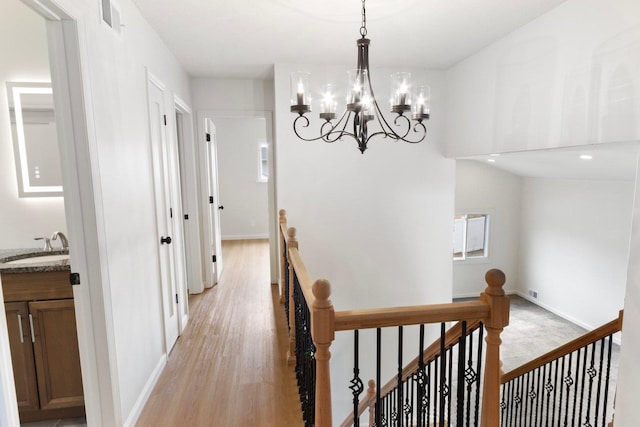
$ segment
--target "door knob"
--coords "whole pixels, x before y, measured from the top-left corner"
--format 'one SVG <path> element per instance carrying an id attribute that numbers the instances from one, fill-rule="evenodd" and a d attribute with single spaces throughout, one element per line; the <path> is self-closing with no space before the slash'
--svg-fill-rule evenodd
<path id="1" fill-rule="evenodd" d="M 170 236 L 164 237 L 161 236 L 160 242 L 162 243 L 160 244 L 171 244 L 172 240 Z"/>
<path id="2" fill-rule="evenodd" d="M 225 206 L 222 205 L 218 206 L 219 211 L 220 210 L 223 210 L 225 208 L 223 207 Z"/>

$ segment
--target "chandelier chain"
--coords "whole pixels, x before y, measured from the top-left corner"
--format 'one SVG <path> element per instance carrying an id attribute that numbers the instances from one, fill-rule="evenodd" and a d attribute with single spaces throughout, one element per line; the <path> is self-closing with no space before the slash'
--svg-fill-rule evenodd
<path id="1" fill-rule="evenodd" d="M 360 31 L 360 33 L 363 38 L 366 37 L 367 33 L 366 22 L 366 17 L 365 0 L 362 0 L 362 21 Z"/>

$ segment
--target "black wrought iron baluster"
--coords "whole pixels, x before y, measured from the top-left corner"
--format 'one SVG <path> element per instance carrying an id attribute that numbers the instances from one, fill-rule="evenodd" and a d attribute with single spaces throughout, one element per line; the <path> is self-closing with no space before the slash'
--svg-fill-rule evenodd
<path id="1" fill-rule="evenodd" d="M 476 392 L 475 411 L 474 415 L 475 421 L 475 426 L 478 427 L 479 423 L 480 392 L 480 379 L 482 376 L 482 367 L 483 347 L 484 339 L 483 341 L 484 330 L 484 326 L 481 322 L 478 330 L 479 330 L 477 357 L 476 376 L 477 374 L 476 385 Z"/>
<path id="2" fill-rule="evenodd" d="M 591 406 L 592 402 L 593 384 L 594 379 L 598 373 L 598 372 L 595 368 L 596 343 L 595 342 L 591 344 L 591 350 L 590 365 L 587 371 L 589 378 L 589 385 L 587 395 L 587 405 L 585 414 L 585 418 L 584 427 L 592 427 L 590 420 Z"/>
<path id="3" fill-rule="evenodd" d="M 300 286 L 297 276 L 294 271 L 294 297 L 296 341 L 296 373 L 303 416 L 306 426 L 313 426 L 315 415 L 315 349 L 312 339 L 310 329 L 310 313 Z"/>
<path id="4" fill-rule="evenodd" d="M 354 376 L 350 383 L 351 384 L 349 388 L 352 392 L 353 398 L 353 411 L 354 415 L 353 426 L 355 427 L 359 427 L 359 416 L 358 412 L 359 402 L 359 397 L 362 392 L 364 388 L 363 383 L 359 375 L 359 330 L 354 330 L 354 366 L 353 370 Z"/>
<path id="5" fill-rule="evenodd" d="M 456 414 L 458 425 L 462 425 L 464 418 L 464 395 L 465 389 L 464 385 L 465 377 L 465 364 L 467 333 L 467 325 L 466 321 L 463 321 L 461 327 L 461 336 L 458 342 L 457 378 L 457 397 Z"/>
<path id="6" fill-rule="evenodd" d="M 376 392 L 375 415 L 375 423 L 376 427 L 381 427 L 381 411 L 382 409 L 380 392 L 381 394 L 381 329 L 377 327 L 376 334 Z"/>
<path id="7" fill-rule="evenodd" d="M 546 411 L 544 411 L 545 427 L 549 427 L 549 417 L 550 409 L 552 405 L 551 395 L 554 390 L 554 386 L 551 381 L 552 375 L 552 363 L 548 363 L 544 368 L 543 373 L 544 389 L 546 393 L 546 405 L 543 405 L 543 408 L 546 407 Z M 542 419 L 542 412 L 541 417 Z"/>
<path id="8" fill-rule="evenodd" d="M 599 413 L 601 398 L 602 379 L 604 358 L 604 347 L 605 337 L 599 341 L 599 346 L 600 350 L 599 357 L 598 380 L 596 396 L 596 402 L 594 418 L 594 424 L 597 425 Z M 603 409 L 606 411 L 606 408 Z"/>
<path id="9" fill-rule="evenodd" d="M 555 419 L 557 400 L 556 401 L 557 392 L 559 387 L 562 392 L 562 386 L 558 387 L 558 379 L 559 360 L 557 358 L 555 361 L 554 377 L 553 386 L 553 404 L 551 414 L 551 425 L 554 426 L 556 425 L 556 417 Z M 558 421 L 560 418 L 558 415 Z"/>
<path id="10" fill-rule="evenodd" d="M 289 269 L 290 268 L 288 256 L 288 251 L 286 241 L 286 239 L 283 239 L 283 249 L 284 271 L 284 287 L 284 308 L 287 321 L 287 325 L 290 332 L 291 329 L 290 316 L 290 285 L 289 280 L 290 276 Z"/>
<path id="11" fill-rule="evenodd" d="M 410 378 L 406 378 L 408 379 L 404 382 L 405 392 L 405 404 L 403 409 L 405 416 L 405 426 L 410 427 L 413 416 L 412 418 L 413 413 L 413 409 L 415 406 L 415 402 L 414 397 L 415 399 L 414 388 L 414 382 Z"/>
<path id="12" fill-rule="evenodd" d="M 402 427 L 403 423 L 402 411 L 403 405 L 403 397 L 402 376 L 403 362 L 402 358 L 403 354 L 403 327 L 398 325 L 398 350 L 397 357 L 398 355 L 397 368 L 397 382 L 396 386 L 397 392 L 397 410 L 398 416 L 397 415 L 398 424 L 397 422 L 398 427 Z"/>
<path id="13" fill-rule="evenodd" d="M 587 373 L 587 365 L 588 347 L 583 347 L 583 351 L 582 374 L 580 396 L 579 395 L 580 401 L 577 423 L 578 426 L 582 425 L 583 409 L 585 397 L 585 390 L 586 384 L 585 384 Z"/>
<path id="14" fill-rule="evenodd" d="M 572 427 L 575 426 L 577 408 L 578 408 L 578 399 L 580 379 L 580 365 L 581 349 L 576 350 L 576 369 L 575 374 L 576 378 L 575 379 L 574 398 L 572 412 L 572 424 L 571 422 Z M 578 417 L 580 415 L 578 412 Z"/>
<path id="15" fill-rule="evenodd" d="M 440 344 L 440 388 L 439 392 L 440 396 L 439 417 L 439 426 L 444 427 L 444 418 L 446 407 L 446 402 L 448 394 L 447 386 L 446 381 L 446 373 L 447 363 L 445 345 L 445 323 L 441 323 Z"/>
<path id="16" fill-rule="evenodd" d="M 603 406 L 602 425 L 605 426 L 606 424 L 607 406 L 608 396 L 608 392 L 610 376 L 611 366 L 612 344 L 612 335 L 609 335 L 608 340 L 607 366 L 605 383 L 604 398 Z"/>
<path id="17" fill-rule="evenodd" d="M 466 425 L 469 426 L 471 425 L 470 420 L 471 407 L 472 389 L 472 385 L 475 379 L 471 376 L 473 371 L 473 336 L 476 331 L 472 331 L 469 335 L 468 339 L 469 343 L 468 348 L 468 354 L 467 367 L 465 371 L 465 379 L 467 383 L 466 390 L 467 390 L 466 409 Z M 466 321 L 463 325 L 464 328 L 466 328 Z"/>
<path id="18" fill-rule="evenodd" d="M 560 392 L 559 390 L 558 409 L 558 423 L 562 422 L 563 416 L 562 418 L 563 412 L 563 395 L 566 387 L 565 378 L 565 367 L 567 356 L 563 356 L 561 360 L 562 360 L 560 374 L 560 380 L 561 382 L 559 386 Z"/>
<path id="19" fill-rule="evenodd" d="M 452 421 L 451 413 L 452 415 L 453 379 L 453 348 L 451 347 L 447 350 L 448 358 L 447 388 L 448 398 L 446 408 L 447 406 L 447 416 L 445 421 L 451 425 Z"/>
<path id="20" fill-rule="evenodd" d="M 525 374 L 525 382 L 524 393 L 522 397 L 523 399 L 523 414 L 525 418 L 525 426 L 531 427 L 530 424 L 531 417 L 530 414 L 530 396 L 529 394 L 531 378 L 531 373 L 529 372 Z"/>
<path id="21" fill-rule="evenodd" d="M 424 325 L 420 325 L 419 330 L 419 343 L 418 366 L 418 371 L 416 372 L 417 392 L 416 410 L 417 418 L 416 416 L 417 427 L 423 427 L 423 423 L 426 405 L 424 400 L 426 395 L 425 390 L 426 382 L 424 360 Z"/>
<path id="22" fill-rule="evenodd" d="M 565 410 L 565 414 L 564 422 L 563 426 L 567 427 L 568 425 L 570 406 L 569 407 L 570 401 L 571 388 L 574 383 L 572 376 L 572 361 L 573 353 L 568 354 L 568 361 L 567 366 L 566 375 L 564 379 L 564 383 L 566 387 Z"/>
<path id="23" fill-rule="evenodd" d="M 523 376 L 519 376 L 517 380 L 517 388 L 515 400 L 516 404 L 516 426 L 521 427 L 523 418 L 523 389 L 525 381 Z"/>
<path id="24" fill-rule="evenodd" d="M 537 368 L 531 376 L 533 382 L 531 385 L 531 411 L 534 415 L 530 418 L 533 420 L 533 425 L 536 426 L 538 425 L 538 412 L 540 401 L 540 368 Z"/>
<path id="25" fill-rule="evenodd" d="M 434 362 L 430 361 L 427 366 L 428 371 L 427 374 L 427 406 L 424 419 L 425 425 L 428 424 L 428 419 L 430 411 L 430 407 L 433 402 L 432 399 L 432 387 L 431 383 L 433 372 L 432 368 L 434 367 Z"/>
<path id="26" fill-rule="evenodd" d="M 434 368 L 433 372 L 434 376 L 433 387 L 433 422 L 432 422 L 434 426 L 438 425 L 438 413 L 440 392 L 439 389 L 440 382 L 439 375 L 440 357 L 436 356 L 434 359 Z"/>

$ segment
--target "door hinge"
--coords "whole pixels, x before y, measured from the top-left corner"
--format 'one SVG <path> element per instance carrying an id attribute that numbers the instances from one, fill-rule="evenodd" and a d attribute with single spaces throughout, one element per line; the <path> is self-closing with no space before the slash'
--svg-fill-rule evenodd
<path id="1" fill-rule="evenodd" d="M 173 213 L 172 208 L 169 208 L 170 212 L 170 218 L 173 218 Z"/>
<path id="2" fill-rule="evenodd" d="M 175 294 L 176 304 L 178 304 L 179 303 L 178 294 Z"/>
<path id="3" fill-rule="evenodd" d="M 166 113 L 164 116 L 163 114 L 164 121 L 164 125 L 167 126 L 167 118 Z"/>
<path id="4" fill-rule="evenodd" d="M 189 219 L 189 215 L 188 214 L 184 214 L 184 220 L 188 220 Z"/>
<path id="5" fill-rule="evenodd" d="M 212 204 L 214 203 L 214 199 L 213 196 L 209 196 L 209 203 Z"/>
<path id="6" fill-rule="evenodd" d="M 70 283 L 72 286 L 75 285 L 80 285 L 81 283 L 80 278 L 80 274 L 78 273 L 70 273 Z"/>
<path id="7" fill-rule="evenodd" d="M 212 257 L 212 261 L 213 263 L 217 262 L 217 258 L 216 255 L 213 255 Z"/>
<path id="8" fill-rule="evenodd" d="M 206 135 L 206 141 L 209 142 L 211 141 L 211 136 L 208 132 Z"/>

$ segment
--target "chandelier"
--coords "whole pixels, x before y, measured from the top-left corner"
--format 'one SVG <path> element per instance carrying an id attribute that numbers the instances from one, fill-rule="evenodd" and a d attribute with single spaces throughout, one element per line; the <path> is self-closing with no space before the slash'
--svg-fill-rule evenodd
<path id="1" fill-rule="evenodd" d="M 429 120 L 430 104 L 430 88 L 424 84 L 412 88 L 410 81 L 410 72 L 400 72 L 391 75 L 391 112 L 396 114 L 392 127 L 382 113 L 374 94 L 369 71 L 369 47 L 370 41 L 367 37 L 365 0 L 362 0 L 362 21 L 360 29 L 361 38 L 357 40 L 358 57 L 356 70 L 348 72 L 348 83 L 350 91 L 347 97 L 346 107 L 338 120 L 334 122 L 336 118 L 337 103 L 335 99 L 334 85 L 328 83 L 323 89 L 320 104 L 319 118 L 326 121 L 320 126 L 320 136 L 307 138 L 300 134 L 301 129 L 309 127 L 310 121 L 305 114 L 311 112 L 311 97 L 309 93 L 309 73 L 297 72 L 291 74 L 291 112 L 298 114 L 293 123 L 293 128 L 297 137 L 305 141 L 313 141 L 322 140 L 331 144 L 346 137 L 352 138 L 357 142 L 359 150 L 364 153 L 370 140 L 375 137 L 380 137 L 412 143 L 421 142 L 426 136 L 427 130 L 422 120 Z"/>

